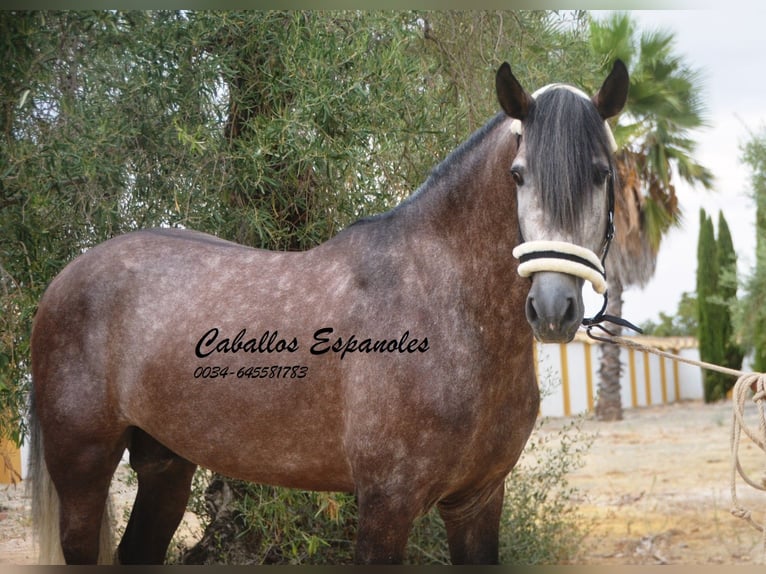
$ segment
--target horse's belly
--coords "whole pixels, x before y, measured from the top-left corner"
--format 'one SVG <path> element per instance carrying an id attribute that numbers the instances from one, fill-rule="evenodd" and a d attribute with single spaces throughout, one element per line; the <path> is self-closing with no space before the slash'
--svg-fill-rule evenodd
<path id="1" fill-rule="evenodd" d="M 182 384 L 158 385 L 143 389 L 143 397 L 154 395 L 154 399 L 137 401 L 132 411 L 132 424 L 141 428 L 177 454 L 199 465 L 228 476 L 256 482 L 314 490 L 353 490 L 350 466 L 344 451 L 341 404 L 332 385 L 319 381 L 306 382 L 298 379 L 231 379 L 227 378 L 189 379 Z"/>

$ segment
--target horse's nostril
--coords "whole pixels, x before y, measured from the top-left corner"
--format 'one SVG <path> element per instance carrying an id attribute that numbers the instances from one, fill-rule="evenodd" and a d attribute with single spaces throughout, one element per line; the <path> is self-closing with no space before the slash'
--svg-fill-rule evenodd
<path id="1" fill-rule="evenodd" d="M 532 324 L 536 323 L 539 318 L 537 311 L 534 304 L 534 297 L 528 297 L 526 304 L 526 313 L 528 321 Z"/>
<path id="2" fill-rule="evenodd" d="M 574 299 L 570 296 L 567 300 L 567 306 L 563 318 L 565 322 L 570 323 L 576 320 L 577 316 L 576 315 L 576 307 Z"/>

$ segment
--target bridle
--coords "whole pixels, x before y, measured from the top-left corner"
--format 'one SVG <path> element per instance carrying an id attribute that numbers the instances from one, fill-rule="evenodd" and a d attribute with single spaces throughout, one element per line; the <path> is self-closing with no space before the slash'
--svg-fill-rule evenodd
<path id="1" fill-rule="evenodd" d="M 592 318 L 583 318 L 582 325 L 586 328 L 586 332 L 589 337 L 597 340 L 611 342 L 608 340 L 593 334 L 592 329 L 598 328 L 611 336 L 615 336 L 616 334 L 604 327 L 603 323 L 607 322 L 628 328 L 641 334 L 644 332 L 632 323 L 623 318 L 605 313 L 608 303 L 608 288 L 603 291 L 603 303 L 601 308 Z M 608 219 L 601 259 L 602 275 L 606 282 L 606 277 L 605 264 L 611 243 L 614 238 L 615 233 L 614 214 L 615 196 L 614 185 L 614 176 L 611 170 L 608 176 L 608 187 L 607 192 L 608 200 Z"/>
<path id="2" fill-rule="evenodd" d="M 642 333 L 641 329 L 623 318 L 605 313 L 608 303 L 608 289 L 605 265 L 607 255 L 615 234 L 614 212 L 615 204 L 614 174 L 611 165 L 607 175 L 607 224 L 600 257 L 587 248 L 572 243 L 561 241 L 524 241 L 514 248 L 513 256 L 519 259 L 518 274 L 523 277 L 528 277 L 537 272 L 546 271 L 565 273 L 580 277 L 590 282 L 596 292 L 604 297 L 601 309 L 592 317 L 583 319 L 581 324 L 586 328 L 587 335 L 595 340 L 610 341 L 592 333 L 593 329 L 597 328 L 612 336 L 616 335 L 605 327 L 603 323 L 611 323 Z M 563 88 L 590 100 L 586 94 L 577 88 L 563 84 L 551 84 L 536 91 L 531 97 L 535 98 L 545 90 Z M 618 149 L 608 123 L 604 122 L 612 154 Z M 521 122 L 514 119 L 510 130 L 521 139 L 523 130 Z"/>

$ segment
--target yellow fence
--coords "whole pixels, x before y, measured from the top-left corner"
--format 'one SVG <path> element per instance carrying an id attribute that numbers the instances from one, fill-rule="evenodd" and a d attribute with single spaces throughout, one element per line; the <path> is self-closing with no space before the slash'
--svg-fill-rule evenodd
<path id="1" fill-rule="evenodd" d="M 20 451 L 13 442 L 2 439 L 0 442 L 0 484 L 14 484 L 20 481 L 22 476 L 21 457 Z"/>
<path id="2" fill-rule="evenodd" d="M 574 341 L 565 345 L 535 344 L 538 380 L 543 391 L 541 414 L 548 416 L 565 416 L 592 411 L 596 400 L 602 343 L 589 338 L 583 333 L 578 333 Z M 700 369 L 650 354 L 630 349 L 621 348 L 622 377 L 621 382 L 622 403 L 624 407 L 636 407 L 670 403 L 682 400 L 702 398 L 702 383 Z M 650 346 L 694 359 L 698 358 L 697 340 L 692 337 L 680 337 L 664 338 L 637 336 L 631 338 Z"/>

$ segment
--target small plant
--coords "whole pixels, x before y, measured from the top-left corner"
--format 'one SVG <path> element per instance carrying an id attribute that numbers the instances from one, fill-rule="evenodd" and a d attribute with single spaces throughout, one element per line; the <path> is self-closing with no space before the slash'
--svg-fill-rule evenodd
<path id="1" fill-rule="evenodd" d="M 202 540 L 182 557 L 183 564 L 346 564 L 352 562 L 354 537 L 356 525 L 356 504 L 352 495 L 342 493 L 312 492 L 248 483 L 212 475 L 198 481 L 200 486 L 207 480 L 207 487 L 194 488 L 189 506 L 199 515 L 206 526 Z"/>
<path id="2" fill-rule="evenodd" d="M 584 456 L 590 447 L 594 437 L 583 433 L 582 426 L 584 419 L 580 417 L 566 423 L 555 435 L 542 431 L 548 419 L 540 420 L 519 462 L 507 479 L 501 527 L 500 556 L 501 563 L 530 565 L 571 563 L 575 558 L 587 531 L 587 526 L 579 515 L 577 505 L 577 490 L 568 484 L 567 475 L 582 466 Z"/>

